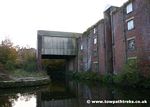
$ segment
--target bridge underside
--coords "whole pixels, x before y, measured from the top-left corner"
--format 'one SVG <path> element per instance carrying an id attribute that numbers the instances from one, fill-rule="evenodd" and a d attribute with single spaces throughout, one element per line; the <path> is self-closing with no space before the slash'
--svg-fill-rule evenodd
<path id="1" fill-rule="evenodd" d="M 42 55 L 41 58 L 44 59 L 70 59 L 75 58 L 75 55 Z"/>

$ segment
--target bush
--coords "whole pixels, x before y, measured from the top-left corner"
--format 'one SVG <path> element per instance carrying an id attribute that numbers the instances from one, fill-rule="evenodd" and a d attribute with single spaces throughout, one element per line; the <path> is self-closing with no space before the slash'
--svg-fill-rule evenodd
<path id="1" fill-rule="evenodd" d="M 5 65 L 5 68 L 8 70 L 14 70 L 15 68 L 15 64 L 11 61 L 7 61 Z"/>
<path id="2" fill-rule="evenodd" d="M 135 60 L 130 60 L 127 62 L 128 63 L 124 65 L 122 73 L 119 74 L 113 77 L 115 83 L 120 84 L 118 85 L 129 86 L 133 86 L 134 87 L 139 83 L 140 79 L 139 71 L 137 65 L 137 61 Z"/>
<path id="3" fill-rule="evenodd" d="M 36 70 L 36 62 L 32 61 L 29 62 L 28 60 L 27 62 L 25 62 L 23 66 L 24 70 L 28 71 L 29 72 L 37 71 Z"/>
<path id="4" fill-rule="evenodd" d="M 28 72 L 22 69 L 16 69 L 18 70 L 13 70 L 9 73 L 14 77 L 18 78 L 31 77 L 46 77 L 47 75 L 45 71 L 39 72 Z"/>
<path id="5" fill-rule="evenodd" d="M 113 83 L 120 86 L 135 87 L 141 87 L 150 88 L 150 62 L 148 61 L 141 61 L 140 59 L 140 62 L 136 60 L 127 60 L 129 61 L 125 64 L 121 73 L 116 75 L 109 74 L 101 75 L 95 72 L 78 72 L 74 73 L 73 77 L 76 79 L 81 80 L 100 81 L 99 82 L 108 84 Z"/>
<path id="6" fill-rule="evenodd" d="M 109 83 L 107 84 L 113 83 L 113 78 L 112 74 L 106 74 L 101 77 L 103 77 L 102 80 L 103 83 Z"/>
<path id="7" fill-rule="evenodd" d="M 84 80 L 97 81 L 102 81 L 102 76 L 96 72 L 76 72 L 73 74 L 73 78 L 79 80 Z"/>

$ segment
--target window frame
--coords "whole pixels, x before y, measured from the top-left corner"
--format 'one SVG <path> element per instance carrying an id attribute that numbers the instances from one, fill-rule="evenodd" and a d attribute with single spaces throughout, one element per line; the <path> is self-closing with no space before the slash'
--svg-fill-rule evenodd
<path id="1" fill-rule="evenodd" d="M 128 51 L 135 51 L 136 49 L 136 44 L 135 37 L 130 37 L 132 38 L 128 38 L 127 41 L 127 47 Z M 129 44 L 130 42 L 128 41 L 133 41 L 134 39 L 134 48 L 130 48 Z"/>
<path id="2" fill-rule="evenodd" d="M 127 30 L 129 31 L 135 28 L 135 26 L 134 19 L 131 19 L 127 21 Z M 131 24 L 132 24 L 132 25 L 131 26 Z"/>
<path id="3" fill-rule="evenodd" d="M 94 38 L 93 44 L 94 43 L 96 46 L 97 42 L 97 38 Z"/>
<path id="4" fill-rule="evenodd" d="M 83 50 L 83 45 L 81 43 L 80 48 L 80 50 Z"/>
<path id="5" fill-rule="evenodd" d="M 94 28 L 93 31 L 94 34 L 96 34 L 96 28 Z"/>
<path id="6" fill-rule="evenodd" d="M 126 9 L 126 14 L 128 14 L 132 12 L 133 12 L 133 3 L 131 2 L 127 4 Z"/>

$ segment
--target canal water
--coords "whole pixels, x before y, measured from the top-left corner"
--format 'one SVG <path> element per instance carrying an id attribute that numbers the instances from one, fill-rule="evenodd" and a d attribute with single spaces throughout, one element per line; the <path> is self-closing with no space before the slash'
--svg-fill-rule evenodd
<path id="1" fill-rule="evenodd" d="M 150 107 L 150 93 L 148 89 L 132 89 L 118 88 L 110 86 L 103 86 L 99 84 L 88 83 L 86 84 L 73 81 L 70 81 L 66 82 L 62 82 L 64 83 L 58 82 L 52 83 L 46 86 L 38 87 L 34 87 L 10 89 L 0 89 L 0 107 Z M 111 101 L 123 101 L 127 104 L 105 104 L 108 103 L 112 103 Z M 143 102 L 139 104 L 128 104 L 127 101 L 135 101 L 137 100 Z M 143 104 L 146 103 L 147 101 L 147 104 Z"/>

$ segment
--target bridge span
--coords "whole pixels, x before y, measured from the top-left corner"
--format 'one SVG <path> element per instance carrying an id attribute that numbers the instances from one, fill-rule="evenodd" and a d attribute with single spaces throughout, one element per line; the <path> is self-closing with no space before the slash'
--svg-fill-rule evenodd
<path id="1" fill-rule="evenodd" d="M 66 32 L 52 31 L 39 30 L 37 34 L 37 43 L 38 55 L 38 59 L 39 65 L 40 67 L 41 59 L 65 59 L 67 64 L 66 65 L 67 70 L 77 70 L 77 57 L 76 59 L 77 53 L 77 38 L 82 35 L 79 33 Z"/>

